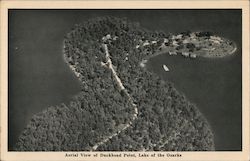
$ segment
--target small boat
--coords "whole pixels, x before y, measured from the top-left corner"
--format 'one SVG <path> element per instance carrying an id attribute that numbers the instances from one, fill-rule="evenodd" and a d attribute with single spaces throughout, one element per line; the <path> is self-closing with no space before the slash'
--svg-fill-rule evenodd
<path id="1" fill-rule="evenodd" d="M 169 70 L 169 69 L 164 63 L 163 68 L 167 73 Z"/>

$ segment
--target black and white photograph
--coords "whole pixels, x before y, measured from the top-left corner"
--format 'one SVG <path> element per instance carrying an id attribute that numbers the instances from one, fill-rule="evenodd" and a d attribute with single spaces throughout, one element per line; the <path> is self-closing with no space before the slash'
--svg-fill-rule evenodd
<path id="1" fill-rule="evenodd" d="M 71 9 L 35 8 L 9 8 L 7 12 L 8 16 L 7 33 L 7 91 L 7 152 L 64 152 L 64 158 L 80 157 L 80 152 L 104 152 L 101 157 L 106 158 L 110 157 L 115 159 L 129 155 L 115 152 L 141 152 L 138 157 L 148 157 L 147 152 L 174 152 L 175 157 L 182 157 L 178 152 L 242 152 L 244 147 L 243 133 L 243 44 L 243 10 L 239 8 L 167 8 L 151 9 L 141 8 L 104 8 Z M 129 154 L 132 159 L 136 158 L 138 154 Z"/>

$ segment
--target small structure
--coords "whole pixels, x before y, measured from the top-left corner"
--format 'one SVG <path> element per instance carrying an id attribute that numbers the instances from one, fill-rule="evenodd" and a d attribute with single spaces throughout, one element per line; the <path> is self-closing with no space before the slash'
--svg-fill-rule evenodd
<path id="1" fill-rule="evenodd" d="M 101 39 L 105 42 L 110 39 L 111 39 L 111 35 L 109 34 L 108 34 Z"/>
<path id="2" fill-rule="evenodd" d="M 144 60 L 141 61 L 140 65 L 141 67 L 145 67 L 147 62 L 148 61 L 144 59 Z"/>
<path id="3" fill-rule="evenodd" d="M 156 41 L 151 41 L 151 44 L 156 44 L 158 42 Z"/>
<path id="4" fill-rule="evenodd" d="M 190 58 L 196 58 L 198 56 L 196 54 L 192 53 L 190 54 Z"/>
<path id="5" fill-rule="evenodd" d="M 219 44 L 224 41 L 219 37 L 217 36 L 210 36 L 210 39 L 209 40 L 216 44 Z"/>
<path id="6" fill-rule="evenodd" d="M 169 69 L 164 63 L 163 68 L 167 73 L 169 70 Z"/>
<path id="7" fill-rule="evenodd" d="M 173 42 L 173 46 L 179 46 L 177 41 L 175 39 Z"/>
<path id="8" fill-rule="evenodd" d="M 178 35 L 174 38 L 179 39 L 180 39 L 184 36 L 181 34 Z"/>
<path id="9" fill-rule="evenodd" d="M 196 32 L 195 34 L 194 32 L 190 34 L 190 38 L 192 39 L 196 38 Z"/>
<path id="10" fill-rule="evenodd" d="M 218 36 L 210 36 L 210 39 L 220 41 L 221 43 L 222 39 Z"/>
<path id="11" fill-rule="evenodd" d="M 182 43 L 185 44 L 190 43 L 190 40 L 186 39 L 184 39 Z"/>
<path id="12" fill-rule="evenodd" d="M 118 36 L 115 36 L 114 35 L 113 40 L 117 40 L 118 38 Z"/>
<path id="13" fill-rule="evenodd" d="M 175 51 L 169 51 L 169 55 L 177 55 L 177 52 Z"/>
<path id="14" fill-rule="evenodd" d="M 210 41 L 211 41 L 216 44 L 220 44 L 221 42 L 217 40 L 210 39 Z"/>
<path id="15" fill-rule="evenodd" d="M 164 38 L 164 42 L 162 43 L 168 43 L 170 41 L 166 38 Z"/>
<path id="16" fill-rule="evenodd" d="M 151 45 L 150 44 L 147 39 L 143 44 L 143 46 Z"/>
<path id="17" fill-rule="evenodd" d="M 182 55 L 185 57 L 189 57 L 189 53 L 187 52 L 182 52 Z"/>

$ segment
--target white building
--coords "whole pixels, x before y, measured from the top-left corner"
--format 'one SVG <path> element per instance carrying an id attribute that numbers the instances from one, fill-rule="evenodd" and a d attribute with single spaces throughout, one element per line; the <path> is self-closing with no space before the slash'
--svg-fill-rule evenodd
<path id="1" fill-rule="evenodd" d="M 151 45 L 150 44 L 148 40 L 147 39 L 143 44 L 143 46 Z"/>
<path id="2" fill-rule="evenodd" d="M 181 34 L 178 35 L 174 38 L 179 39 L 180 39 L 184 36 Z"/>
<path id="3" fill-rule="evenodd" d="M 169 51 L 169 55 L 177 55 L 177 52 L 175 51 Z"/>
<path id="4" fill-rule="evenodd" d="M 183 56 L 188 57 L 189 55 L 189 53 L 187 52 L 182 52 L 182 54 Z"/>
<path id="5" fill-rule="evenodd" d="M 193 53 L 191 54 L 190 55 L 191 58 L 196 58 L 197 56 L 197 55 Z"/>

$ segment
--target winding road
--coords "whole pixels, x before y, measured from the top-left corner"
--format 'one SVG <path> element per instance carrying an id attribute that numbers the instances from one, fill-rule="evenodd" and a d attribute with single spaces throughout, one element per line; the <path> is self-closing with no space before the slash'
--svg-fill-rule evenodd
<path id="1" fill-rule="evenodd" d="M 106 62 L 101 62 L 101 65 L 105 67 L 106 67 L 112 71 L 112 74 L 115 79 L 117 84 L 118 84 L 119 89 L 125 93 L 128 98 L 128 100 L 134 108 L 134 113 L 132 118 L 123 128 L 119 130 L 115 133 L 107 137 L 101 141 L 95 144 L 91 149 L 91 151 L 93 151 L 97 150 L 99 146 L 104 144 L 110 140 L 114 137 L 118 135 L 123 131 L 124 131 L 130 127 L 137 118 L 138 116 L 138 109 L 136 104 L 134 103 L 132 98 L 127 91 L 123 84 L 121 80 L 114 69 L 111 58 L 109 53 L 107 44 L 102 44 L 102 48 L 103 47 L 105 52 Z"/>

